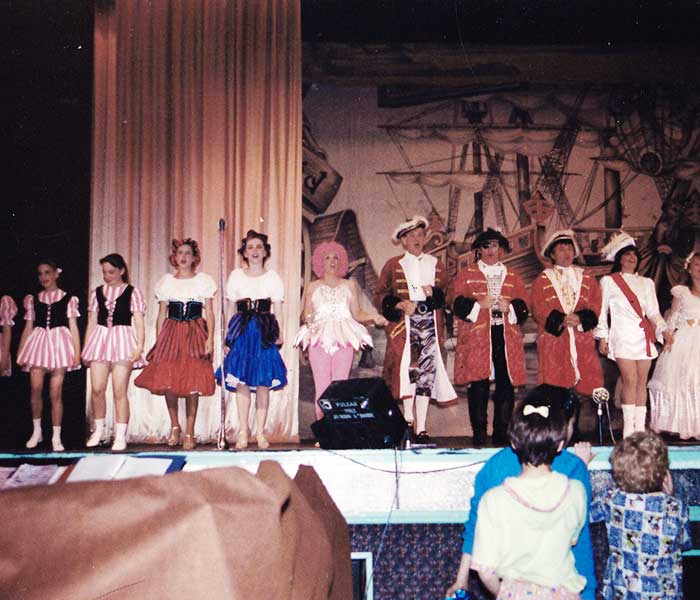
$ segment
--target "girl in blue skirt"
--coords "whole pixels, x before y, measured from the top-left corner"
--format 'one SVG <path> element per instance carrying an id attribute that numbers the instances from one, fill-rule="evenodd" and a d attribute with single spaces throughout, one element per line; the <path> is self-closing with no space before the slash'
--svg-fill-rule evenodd
<path id="1" fill-rule="evenodd" d="M 245 263 L 245 267 L 232 270 L 226 285 L 226 297 L 234 313 L 230 321 L 225 342 L 224 381 L 226 389 L 236 392 L 236 400 L 240 429 L 235 448 L 242 449 L 248 446 L 248 419 L 251 389 L 255 390 L 255 402 L 256 438 L 259 448 L 269 448 L 269 443 L 263 434 L 269 405 L 269 390 L 282 388 L 287 382 L 286 367 L 277 348 L 283 344 L 277 315 L 281 315 L 281 305 L 284 299 L 283 281 L 275 271 L 265 269 L 265 263 L 270 255 L 270 247 L 266 235 L 249 229 L 238 251 Z M 216 380 L 221 381 L 220 369 Z"/>

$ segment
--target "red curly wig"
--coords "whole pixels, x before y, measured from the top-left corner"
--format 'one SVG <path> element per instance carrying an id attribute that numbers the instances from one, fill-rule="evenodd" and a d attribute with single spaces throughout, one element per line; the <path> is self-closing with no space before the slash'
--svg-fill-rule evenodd
<path id="1" fill-rule="evenodd" d="M 169 257 L 169 262 L 173 267 L 177 267 L 176 254 L 179 247 L 183 245 L 187 245 L 191 247 L 194 259 L 193 262 L 193 267 L 196 268 L 199 264 L 201 260 L 201 255 L 197 241 L 191 238 L 177 239 L 171 239 L 171 253 Z"/>

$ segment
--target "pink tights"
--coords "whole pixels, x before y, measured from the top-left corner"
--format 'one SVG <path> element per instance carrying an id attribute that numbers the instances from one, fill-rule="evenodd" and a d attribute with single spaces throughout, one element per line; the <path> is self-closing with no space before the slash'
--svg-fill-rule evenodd
<path id="1" fill-rule="evenodd" d="M 318 400 L 331 382 L 337 380 L 343 380 L 348 378 L 352 365 L 354 354 L 353 348 L 349 345 L 339 348 L 336 352 L 331 355 L 324 350 L 322 345 L 309 346 L 308 354 L 313 376 L 315 387 L 315 400 Z M 318 419 L 322 418 L 323 414 L 316 401 L 314 404 L 316 417 Z"/>

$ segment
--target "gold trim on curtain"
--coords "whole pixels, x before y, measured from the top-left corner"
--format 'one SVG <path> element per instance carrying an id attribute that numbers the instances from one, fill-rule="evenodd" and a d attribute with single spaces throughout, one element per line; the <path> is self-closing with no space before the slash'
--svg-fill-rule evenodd
<path id="1" fill-rule="evenodd" d="M 282 322 L 285 344 L 282 354 L 288 369 L 289 384 L 284 390 L 272 393 L 266 431 L 271 440 L 298 440 L 298 354 L 290 345 L 299 323 L 301 254 L 301 18 L 299 1 L 261 0 L 175 0 L 159 2 L 97 0 L 95 20 L 95 52 L 93 158 L 91 216 L 91 287 L 101 284 L 100 256 L 119 251 L 127 259 L 134 284 L 142 289 L 149 302 L 146 318 L 146 349 L 154 343 L 157 303 L 153 295 L 154 284 L 169 268 L 170 238 L 188 236 L 198 240 L 203 254 L 200 269 L 219 281 L 218 219 L 224 218 L 228 225 L 226 232 L 225 278 L 238 264 L 236 249 L 245 231 L 252 228 L 268 233 L 273 250 L 268 264 L 284 279 L 286 299 Z M 161 442 L 170 426 L 163 398 L 131 385 L 129 389 L 131 412 L 129 441 Z M 219 389 L 214 397 L 201 399 L 196 431 L 199 441 L 215 441 L 219 424 Z M 235 404 L 228 398 L 227 434 L 230 441 L 236 438 L 238 426 Z M 215 367 L 219 364 L 218 306 Z"/>

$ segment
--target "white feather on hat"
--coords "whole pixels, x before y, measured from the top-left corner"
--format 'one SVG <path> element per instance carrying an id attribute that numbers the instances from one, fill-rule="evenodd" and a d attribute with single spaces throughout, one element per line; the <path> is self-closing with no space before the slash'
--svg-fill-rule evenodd
<path id="1" fill-rule="evenodd" d="M 576 241 L 574 230 L 568 229 L 555 231 L 543 246 L 542 252 L 544 256 L 548 256 L 548 254 L 554 244 L 560 241 L 569 241 L 573 244 L 575 252 L 574 258 L 578 257 L 581 251 Z"/>
<path id="2" fill-rule="evenodd" d="M 614 262 L 616 256 L 619 251 L 627 247 L 637 247 L 634 238 L 624 231 L 621 231 L 613 236 L 605 246 L 601 249 L 600 254 L 603 260 L 607 262 Z"/>
<path id="3" fill-rule="evenodd" d="M 411 231 L 420 227 L 427 229 L 429 225 L 428 220 L 424 217 L 416 214 L 412 219 L 404 221 L 394 231 L 392 235 L 392 242 L 397 243 L 402 236 Z"/>

